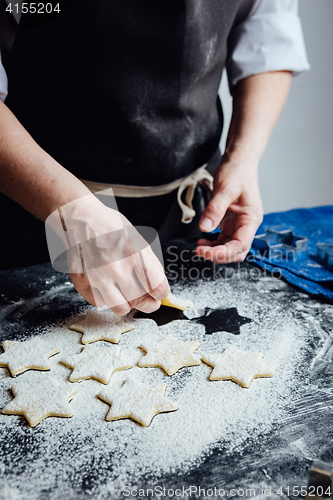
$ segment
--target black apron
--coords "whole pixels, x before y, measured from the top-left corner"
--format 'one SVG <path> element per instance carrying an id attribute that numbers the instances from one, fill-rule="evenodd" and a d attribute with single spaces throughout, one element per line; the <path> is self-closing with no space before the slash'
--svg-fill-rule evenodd
<path id="1" fill-rule="evenodd" d="M 226 61 L 228 36 L 241 0 L 169 0 L 165 2 L 149 0 L 69 0 L 60 2 L 61 14 L 23 14 L 7 68 L 9 91 L 6 103 L 39 145 L 67 169 L 80 178 L 105 183 L 139 185 L 160 185 L 188 175 L 216 155 L 223 124 L 221 105 L 217 94 L 222 71 Z M 158 228 L 165 222 L 168 207 L 173 203 L 172 196 L 167 195 L 154 204 L 152 200 L 119 200 L 119 208 L 131 220 L 139 214 L 140 222 Z"/>

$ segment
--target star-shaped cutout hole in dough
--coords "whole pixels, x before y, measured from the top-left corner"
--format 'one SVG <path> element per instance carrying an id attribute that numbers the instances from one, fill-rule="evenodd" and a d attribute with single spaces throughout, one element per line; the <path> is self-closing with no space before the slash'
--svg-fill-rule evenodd
<path id="1" fill-rule="evenodd" d="M 93 345 L 86 345 L 80 353 L 65 358 L 60 362 L 74 369 L 69 378 L 70 382 L 75 382 L 90 379 L 94 379 L 104 384 L 108 384 L 109 383 L 114 372 L 131 368 L 133 365 L 130 359 L 125 354 L 121 353 L 120 348 L 116 346 L 101 349 Z"/>
<path id="2" fill-rule="evenodd" d="M 193 306 L 193 305 L 192 301 L 188 299 L 184 299 L 177 297 L 171 293 L 168 296 L 161 300 L 162 305 L 178 309 L 184 311 L 188 309 Z"/>
<path id="3" fill-rule="evenodd" d="M 112 406 L 106 417 L 107 421 L 130 418 L 145 427 L 149 426 L 154 416 L 159 413 L 175 411 L 180 408 L 165 398 L 165 394 L 167 386 L 166 384 L 161 384 L 151 385 L 143 384 L 134 379 L 127 379 L 118 390 L 111 386 L 107 387 L 97 396 L 104 401 Z"/>
<path id="4" fill-rule="evenodd" d="M 86 313 L 86 317 L 82 320 L 70 326 L 70 329 L 83 334 L 82 343 L 86 344 L 102 340 L 116 343 L 120 342 L 121 334 L 136 328 L 131 321 L 126 318 L 117 315 L 109 311 L 98 312 L 91 310 Z"/>
<path id="5" fill-rule="evenodd" d="M 264 355 L 260 352 L 244 352 L 233 346 L 228 345 L 222 354 L 207 354 L 202 357 L 203 361 L 214 368 L 209 377 L 210 380 L 231 380 L 237 383 L 243 387 L 248 388 L 254 378 L 263 377 L 270 377 L 274 375 L 273 371 L 266 367 L 262 361 Z"/>
<path id="6" fill-rule="evenodd" d="M 225 309 L 213 309 L 206 307 L 203 316 L 197 318 L 193 318 L 192 321 L 196 322 L 205 326 L 206 334 L 211 334 L 216 332 L 225 331 L 236 335 L 240 335 L 240 327 L 252 321 L 250 318 L 244 317 L 239 315 L 236 307 Z"/>
<path id="7" fill-rule="evenodd" d="M 198 341 L 184 342 L 175 338 L 169 334 L 166 337 L 159 341 L 146 342 L 140 345 L 140 348 L 144 349 L 147 354 L 140 359 L 137 366 L 144 367 L 161 367 L 168 375 L 172 375 L 177 372 L 180 368 L 187 366 L 195 366 L 201 364 L 200 359 L 193 353 L 200 345 Z"/>
<path id="8" fill-rule="evenodd" d="M 23 342 L 13 341 L 4 341 L 2 345 L 4 353 L 0 355 L 0 367 L 7 367 L 13 377 L 30 369 L 41 370 L 50 370 L 51 366 L 48 358 L 53 355 L 58 353 L 61 349 L 55 343 L 52 345 L 39 337 L 34 337 Z"/>
<path id="9" fill-rule="evenodd" d="M 25 382 L 17 382 L 12 385 L 11 389 L 15 397 L 12 401 L 3 408 L 2 414 L 22 415 L 26 418 L 30 426 L 34 427 L 44 419 L 50 416 L 65 417 L 72 417 L 73 413 L 68 403 L 78 391 L 78 388 L 67 382 L 60 381 L 53 379 L 47 378 L 29 384 Z"/>
<path id="10" fill-rule="evenodd" d="M 183 311 L 178 309 L 161 305 L 157 310 L 151 313 L 144 313 L 141 311 L 135 311 L 134 318 L 150 319 L 154 320 L 157 326 L 162 326 L 176 320 L 188 320 Z"/>

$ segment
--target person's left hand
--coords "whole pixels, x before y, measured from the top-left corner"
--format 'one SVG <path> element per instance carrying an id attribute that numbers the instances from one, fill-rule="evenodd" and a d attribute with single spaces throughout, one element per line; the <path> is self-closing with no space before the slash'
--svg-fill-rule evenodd
<path id="1" fill-rule="evenodd" d="M 216 263 L 240 262 L 244 260 L 250 248 L 254 237 L 263 217 L 263 212 L 257 177 L 257 166 L 259 162 L 255 159 L 234 157 L 225 152 L 220 166 L 214 176 L 214 193 L 201 218 L 199 226 L 204 231 L 211 231 L 219 226 L 222 231 L 214 242 L 202 238 L 197 242 L 196 255 Z"/>

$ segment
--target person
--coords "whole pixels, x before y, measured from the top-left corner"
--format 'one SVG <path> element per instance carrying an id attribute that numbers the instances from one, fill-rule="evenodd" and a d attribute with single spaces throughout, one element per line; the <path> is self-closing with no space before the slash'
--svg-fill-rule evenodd
<path id="1" fill-rule="evenodd" d="M 257 180 L 258 163 L 286 100 L 292 76 L 309 68 L 295 0 L 170 0 L 166 2 L 128 0 L 116 1 L 64 0 L 50 3 L 52 12 L 36 13 L 32 3 L 22 9 L 3 2 L 1 31 L 10 35 L 1 45 L 4 67 L 0 67 L 0 135 L 1 206 L 6 237 L 4 267 L 30 264 L 45 249 L 43 220 L 62 210 L 61 220 L 77 242 L 108 234 L 131 224 L 155 227 L 164 239 L 177 236 L 196 237 L 201 231 L 195 253 L 214 262 L 239 262 L 245 258 L 263 214 Z M 133 307 L 146 312 L 156 310 L 170 289 L 161 265 L 147 246 L 144 263 L 133 257 L 110 263 L 109 256 L 113 250 L 106 240 L 96 249 L 99 264 L 95 270 L 70 273 L 76 290 L 92 305 L 107 305 L 118 314 L 126 314 Z M 224 120 L 217 90 L 225 66 L 233 99 L 233 112 L 225 150 L 221 158 L 218 147 Z M 209 181 L 207 171 L 214 175 L 212 199 L 203 207 L 204 194 L 198 185 L 192 204 L 196 207 L 187 212 L 178 188 L 189 185 L 192 190 L 198 181 Z M 90 192 L 110 186 L 114 188 L 118 209 L 108 208 Z M 201 236 L 219 226 L 223 230 L 215 242 Z"/>

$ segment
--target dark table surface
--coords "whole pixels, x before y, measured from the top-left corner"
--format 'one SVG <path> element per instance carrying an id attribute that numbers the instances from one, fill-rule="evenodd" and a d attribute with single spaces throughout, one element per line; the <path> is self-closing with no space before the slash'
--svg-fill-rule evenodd
<path id="1" fill-rule="evenodd" d="M 333 360 L 333 306 L 315 301 L 282 281 L 246 263 L 221 267 L 209 266 L 205 263 L 188 261 L 183 253 L 181 273 L 178 266 L 180 257 L 179 248 L 167 257 L 166 266 L 172 289 L 177 293 L 187 291 L 190 297 L 194 289 L 199 301 L 200 290 L 208 286 L 223 290 L 220 301 L 215 298 L 211 303 L 200 304 L 215 310 L 217 302 L 222 310 L 240 309 L 240 314 L 253 320 L 250 325 L 240 326 L 240 340 L 246 328 L 256 328 L 258 332 L 267 317 L 274 324 L 276 314 L 286 314 L 303 333 L 301 349 L 293 371 L 292 392 L 281 402 L 284 418 L 276 421 L 261 434 L 260 426 L 242 442 L 242 447 L 231 450 L 227 445 L 223 446 L 223 435 L 217 443 L 210 443 L 209 453 L 196 460 L 196 464 L 184 469 L 176 463 L 175 470 L 155 474 L 153 465 L 148 473 L 141 475 L 134 470 L 128 474 L 128 485 L 137 490 L 126 496 L 119 485 L 107 491 L 105 484 L 113 480 L 112 453 L 102 458 L 100 454 L 88 454 L 89 459 L 77 466 L 74 458 L 81 453 L 80 444 L 69 441 L 66 447 L 59 440 L 58 457 L 65 454 L 71 463 L 71 474 L 60 469 L 46 487 L 40 487 L 40 481 L 34 486 L 31 479 L 36 474 L 47 474 L 48 468 L 57 466 L 47 455 L 47 448 L 41 445 L 45 420 L 34 429 L 28 427 L 24 418 L 0 415 L 0 499 L 110 498 L 134 498 L 141 488 L 165 487 L 173 490 L 199 486 L 206 489 L 223 488 L 229 497 L 231 488 L 254 488 L 257 495 L 270 488 L 271 497 L 291 496 L 293 486 L 299 487 L 307 485 L 308 469 L 313 460 L 333 461 Z M 68 275 L 56 273 L 49 264 L 0 272 L 0 341 L 27 338 L 43 331 L 43 325 L 62 325 L 87 309 L 87 304 L 77 293 L 71 284 Z M 6 369 L 0 367 L 0 378 L 1 406 L 13 399 L 9 391 L 4 389 L 10 376 Z M 199 498 L 199 494 L 192 489 L 192 498 Z M 245 496 L 240 489 L 235 498 Z M 45 463 L 39 458 L 44 452 Z M 175 253 L 179 258 L 175 268 Z M 249 307 L 244 303 L 248 299 Z"/>

